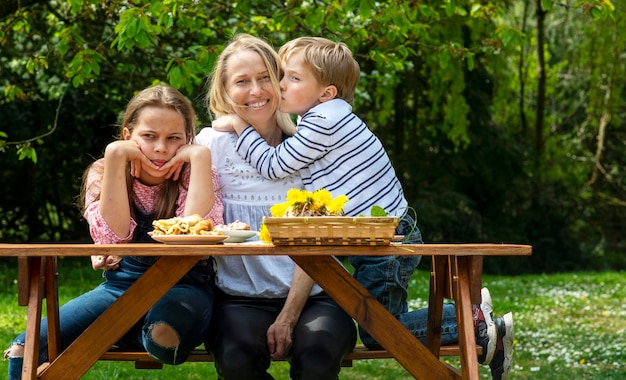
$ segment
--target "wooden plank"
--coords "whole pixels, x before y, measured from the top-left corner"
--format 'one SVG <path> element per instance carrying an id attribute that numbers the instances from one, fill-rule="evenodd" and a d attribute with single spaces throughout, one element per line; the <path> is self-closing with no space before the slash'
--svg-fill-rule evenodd
<path id="1" fill-rule="evenodd" d="M 364 328 L 369 332 L 376 341 L 395 357 L 398 362 L 411 374 L 417 379 L 437 379 L 441 380 L 450 379 L 450 380 L 459 378 L 434 356 L 395 318 L 366 290 L 349 273 L 334 257 L 326 255 L 317 257 L 305 256 L 292 256 L 293 260 L 318 284 L 352 317 Z M 428 373 L 423 372 L 423 368 L 428 368 Z"/>
<path id="2" fill-rule="evenodd" d="M 57 257 L 46 257 L 45 274 L 45 293 L 48 322 L 48 357 L 50 361 L 54 360 L 59 354 L 61 350 L 60 337 L 59 313 L 58 294 L 58 284 Z"/>
<path id="3" fill-rule="evenodd" d="M 377 256 L 398 255 L 445 256 L 449 255 L 458 256 L 531 256 L 533 247 L 526 245 L 502 244 L 395 244 L 388 246 L 275 246 L 264 244 L 255 245 L 249 244 L 182 245 L 156 244 L 142 244 L 142 249 L 137 249 L 137 244 L 109 244 L 105 245 L 85 244 L 0 244 L 0 257 L 18 257 L 29 256 L 33 257 L 54 256 L 63 251 L 63 256 L 117 255 L 122 256 L 188 256 L 275 255 L 304 256 L 327 256 L 330 252 L 334 252 L 341 256 Z"/>
<path id="4" fill-rule="evenodd" d="M 30 279 L 30 272 L 31 258 L 22 256 L 17 258 L 18 280 L 18 306 L 26 306 L 28 305 L 30 290 L 29 291 Z"/>
<path id="5" fill-rule="evenodd" d="M 41 371 L 40 378 L 54 380 L 64 378 L 79 378 L 115 343 L 186 273 L 197 263 L 200 257 L 183 257 L 172 256 L 168 257 L 162 257 L 154 264 L 114 303 L 63 352 L 46 368 Z"/>
<path id="6" fill-rule="evenodd" d="M 40 325 L 41 317 L 44 281 L 44 276 L 43 276 L 46 258 L 33 258 L 30 264 L 29 282 L 29 294 L 25 343 L 24 352 L 24 358 L 22 370 L 22 379 L 33 380 L 37 378 L 37 372 L 39 352 L 39 347 Z"/>
<path id="7" fill-rule="evenodd" d="M 451 259 L 454 277 L 452 283 L 457 315 L 457 319 L 459 338 L 459 344 L 462 350 L 461 357 L 461 367 L 463 380 L 478 380 L 479 376 L 477 356 L 475 350 L 469 349 L 476 346 L 471 305 L 469 274 L 469 257 L 456 257 Z"/>
<path id="8" fill-rule="evenodd" d="M 108 351 L 101 356 L 98 360 L 105 361 L 124 361 L 147 362 L 157 362 L 144 351 L 132 351 L 114 348 Z M 344 363 L 356 360 L 394 359 L 393 355 L 389 352 L 385 350 L 370 350 L 362 345 L 357 345 L 353 351 L 344 358 Z M 203 350 L 193 350 L 186 362 L 213 362 L 214 358 L 211 354 Z M 440 347 L 441 356 L 461 356 L 461 350 L 458 345 Z M 476 355 L 482 355 L 482 346 L 476 346 Z M 283 359 L 273 361 L 285 361 Z"/>
<path id="9" fill-rule="evenodd" d="M 449 258 L 446 256 L 431 257 L 431 268 L 429 298 L 429 309 L 427 327 L 426 345 L 435 357 L 439 357 L 440 353 L 442 318 L 443 308 L 444 288 L 448 280 L 447 271 Z"/>
<path id="10" fill-rule="evenodd" d="M 472 256 L 468 258 L 468 262 L 470 290 L 470 295 L 472 304 L 480 305 L 482 301 L 481 299 L 482 279 L 483 256 Z"/>

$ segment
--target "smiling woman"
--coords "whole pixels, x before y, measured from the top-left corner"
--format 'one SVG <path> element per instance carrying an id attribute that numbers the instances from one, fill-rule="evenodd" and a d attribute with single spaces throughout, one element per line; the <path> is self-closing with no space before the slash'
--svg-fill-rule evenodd
<path id="1" fill-rule="evenodd" d="M 356 340 L 356 328 L 351 318 L 287 256 L 244 256 L 215 256 L 217 269 L 216 286 L 219 290 L 210 332 L 206 344 L 213 353 L 220 379 L 272 378 L 267 371 L 272 360 L 290 356 L 292 378 L 337 379 L 343 357 L 351 352 Z M 280 99 L 278 55 L 267 42 L 249 35 L 239 35 L 230 42 L 218 59 L 212 76 L 208 96 L 210 110 L 218 118 L 216 122 L 238 115 L 252 125 L 268 144 L 276 145 L 296 132 L 288 115 L 278 111 Z M 195 141 L 210 147 L 219 175 L 225 210 L 224 220 L 229 224 L 238 220 L 246 222 L 252 230 L 258 230 L 264 216 L 270 215 L 269 207 L 282 200 L 289 189 L 304 187 L 298 173 L 279 180 L 268 181 L 236 153 L 237 134 L 230 132 L 220 132 L 212 128 L 203 128 Z"/>

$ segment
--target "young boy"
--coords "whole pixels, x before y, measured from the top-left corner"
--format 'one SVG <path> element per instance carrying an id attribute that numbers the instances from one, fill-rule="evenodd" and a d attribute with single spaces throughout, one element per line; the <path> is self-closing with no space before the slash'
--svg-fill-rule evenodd
<path id="1" fill-rule="evenodd" d="M 329 190 L 334 197 L 345 194 L 349 199 L 344 208 L 346 215 L 354 216 L 361 215 L 369 216 L 372 206 L 380 206 L 390 215 L 402 217 L 396 233 L 409 236 L 404 242 L 422 243 L 421 233 L 407 212 L 408 203 L 404 196 L 402 187 L 382 143 L 352 111 L 351 103 L 360 77 L 360 69 L 347 45 L 316 37 L 301 37 L 286 43 L 279 51 L 284 75 L 280 82 L 282 96 L 281 111 L 299 115 L 297 134 L 273 148 L 258 133 L 244 121 L 234 115 L 214 121 L 215 129 L 234 130 L 240 135 L 236 151 L 268 179 L 282 178 L 299 170 L 307 190 L 312 191 L 322 188 Z M 408 282 L 419 262 L 419 257 L 405 256 L 370 257 L 370 256 L 349 257 L 354 269 L 354 277 L 418 338 L 424 340 L 427 310 L 408 312 L 407 293 Z M 478 360 L 483 364 L 490 364 L 494 379 L 506 378 L 511 364 L 513 333 L 513 321 L 510 313 L 494 321 L 491 314 L 492 308 L 488 291 L 484 289 L 482 306 L 474 306 L 477 342 L 484 346 L 484 354 Z M 454 306 L 449 304 L 444 307 L 442 344 L 454 343 L 458 338 Z M 247 107 L 261 109 L 268 105 L 261 90 L 250 92 Z M 366 331 L 359 329 L 363 343 L 370 348 L 380 348 Z"/>

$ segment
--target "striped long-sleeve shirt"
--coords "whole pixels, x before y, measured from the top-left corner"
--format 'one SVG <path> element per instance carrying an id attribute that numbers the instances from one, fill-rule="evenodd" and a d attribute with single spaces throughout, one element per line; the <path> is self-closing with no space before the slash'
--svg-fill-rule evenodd
<path id="1" fill-rule="evenodd" d="M 246 160 L 256 167 L 262 176 L 271 179 L 282 178 L 299 170 L 306 189 L 310 191 L 325 188 L 335 197 L 344 193 L 349 199 L 343 210 L 349 216 L 363 215 L 368 216 L 373 205 L 380 206 L 391 215 L 400 216 L 406 211 L 407 205 L 400 182 L 380 140 L 369 130 L 364 122 L 353 113 L 351 105 L 339 98 L 318 105 L 302 116 L 297 126 L 297 133 L 276 147 L 272 147 L 251 127 L 246 128 L 242 133 L 237 143 L 237 152 Z"/>

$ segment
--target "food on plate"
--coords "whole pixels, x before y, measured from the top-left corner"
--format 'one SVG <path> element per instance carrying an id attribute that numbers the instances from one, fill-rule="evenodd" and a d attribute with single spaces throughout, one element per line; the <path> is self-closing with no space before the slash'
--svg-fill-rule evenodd
<path id="1" fill-rule="evenodd" d="M 154 228 L 152 232 L 152 236 L 165 235 L 224 235 L 219 231 L 214 230 L 213 222 L 208 219 L 203 219 L 199 214 L 195 214 L 185 217 L 176 217 L 165 219 L 154 220 L 152 224 Z"/>
<path id="2" fill-rule="evenodd" d="M 250 227 L 247 223 L 237 220 L 233 222 L 228 224 L 219 224 L 214 227 L 214 230 L 222 231 L 227 230 L 250 230 Z"/>

